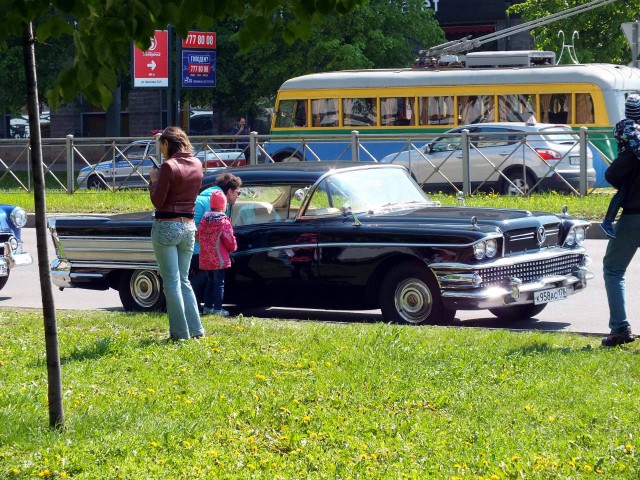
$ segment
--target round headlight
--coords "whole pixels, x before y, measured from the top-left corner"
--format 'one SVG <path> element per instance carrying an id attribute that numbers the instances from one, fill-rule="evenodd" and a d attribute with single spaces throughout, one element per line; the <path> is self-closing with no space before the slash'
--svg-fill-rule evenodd
<path id="1" fill-rule="evenodd" d="M 10 215 L 10 218 L 12 222 L 16 227 L 21 228 L 27 223 L 27 213 L 23 208 L 15 206 Z"/>
<path id="2" fill-rule="evenodd" d="M 565 245 L 570 246 L 571 246 L 575 245 L 576 239 L 576 233 L 574 228 L 572 228 L 568 233 L 566 238 L 565 241 Z"/>
<path id="3" fill-rule="evenodd" d="M 489 239 L 485 242 L 486 244 L 486 255 L 488 258 L 492 258 L 497 254 L 498 244 L 496 240 L 494 239 Z"/>
<path id="4" fill-rule="evenodd" d="M 473 245 L 475 257 L 479 260 L 484 258 L 486 254 L 486 245 L 484 241 L 479 241 L 481 242 L 478 242 Z"/>
<path id="5" fill-rule="evenodd" d="M 18 247 L 19 244 L 17 238 L 13 236 L 12 235 L 9 239 L 9 246 L 12 251 L 15 251 Z"/>
<path id="6" fill-rule="evenodd" d="M 580 245 L 584 242 L 586 236 L 586 232 L 584 227 L 576 227 L 575 230 L 575 236 L 576 242 L 579 246 Z"/>

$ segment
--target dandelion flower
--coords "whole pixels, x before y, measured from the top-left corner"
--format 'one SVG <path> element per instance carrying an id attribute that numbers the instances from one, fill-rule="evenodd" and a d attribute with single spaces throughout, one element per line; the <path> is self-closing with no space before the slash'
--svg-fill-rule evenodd
<path id="1" fill-rule="evenodd" d="M 266 378 L 266 376 L 262 374 L 256 374 L 255 376 L 256 380 L 265 380 Z"/>

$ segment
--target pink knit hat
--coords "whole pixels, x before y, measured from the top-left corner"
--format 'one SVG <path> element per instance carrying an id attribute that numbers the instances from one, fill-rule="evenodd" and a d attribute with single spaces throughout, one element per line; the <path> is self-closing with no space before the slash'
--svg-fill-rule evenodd
<path id="1" fill-rule="evenodd" d="M 212 191 L 210 198 L 210 209 L 217 211 L 225 211 L 227 203 L 226 198 L 222 190 L 216 189 Z"/>

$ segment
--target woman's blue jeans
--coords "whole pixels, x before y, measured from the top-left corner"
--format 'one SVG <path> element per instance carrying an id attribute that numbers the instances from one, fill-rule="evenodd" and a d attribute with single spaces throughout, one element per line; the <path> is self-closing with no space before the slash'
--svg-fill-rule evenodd
<path id="1" fill-rule="evenodd" d="M 632 259 L 640 245 L 640 214 L 623 214 L 615 225 L 616 238 L 610 240 L 603 261 L 603 267 L 604 279 L 610 313 L 609 326 L 611 332 L 615 333 L 630 326 L 626 315 L 625 292 L 625 273 Z"/>
<path id="2" fill-rule="evenodd" d="M 188 278 L 189 268 L 194 247 L 196 227 L 194 222 L 166 221 L 154 221 L 151 234 L 152 243 L 158 266 L 159 273 L 162 278 L 168 316 L 170 337 L 174 339 L 184 339 L 205 334 L 201 322 L 198 306 L 195 295 Z"/>

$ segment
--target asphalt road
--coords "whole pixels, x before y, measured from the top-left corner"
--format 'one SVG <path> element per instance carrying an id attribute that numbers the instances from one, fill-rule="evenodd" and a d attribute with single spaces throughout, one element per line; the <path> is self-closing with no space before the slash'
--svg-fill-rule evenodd
<path id="1" fill-rule="evenodd" d="M 459 311 L 453 324 L 459 326 L 497 328 L 534 329 L 552 331 L 564 331 L 599 334 L 608 332 L 608 311 L 602 276 L 602 260 L 607 244 L 606 240 L 591 239 L 585 243 L 593 262 L 589 269 L 596 275 L 586 290 L 563 301 L 551 303 L 535 319 L 518 322 L 501 322 L 487 311 Z M 41 294 L 39 282 L 34 228 L 26 228 L 23 232 L 23 239 L 28 250 L 34 256 L 34 263 L 30 266 L 13 269 L 8 283 L 0 292 L 0 307 L 14 307 L 41 308 Z M 306 320 L 361 322 L 370 322 L 381 321 L 382 317 L 379 311 L 365 311 L 353 312 L 271 308 L 244 310 L 243 314 L 261 317 Z M 117 311 L 123 311 L 117 291 L 112 290 L 106 291 L 95 291 L 76 289 L 68 289 L 61 291 L 54 287 L 54 298 L 57 309 L 95 309 Z M 640 333 L 640 260 L 636 257 L 627 274 L 627 303 L 630 320 L 633 330 Z M 49 243 L 49 257 L 53 258 L 53 245 Z M 238 313 L 231 307 L 232 313 Z"/>

